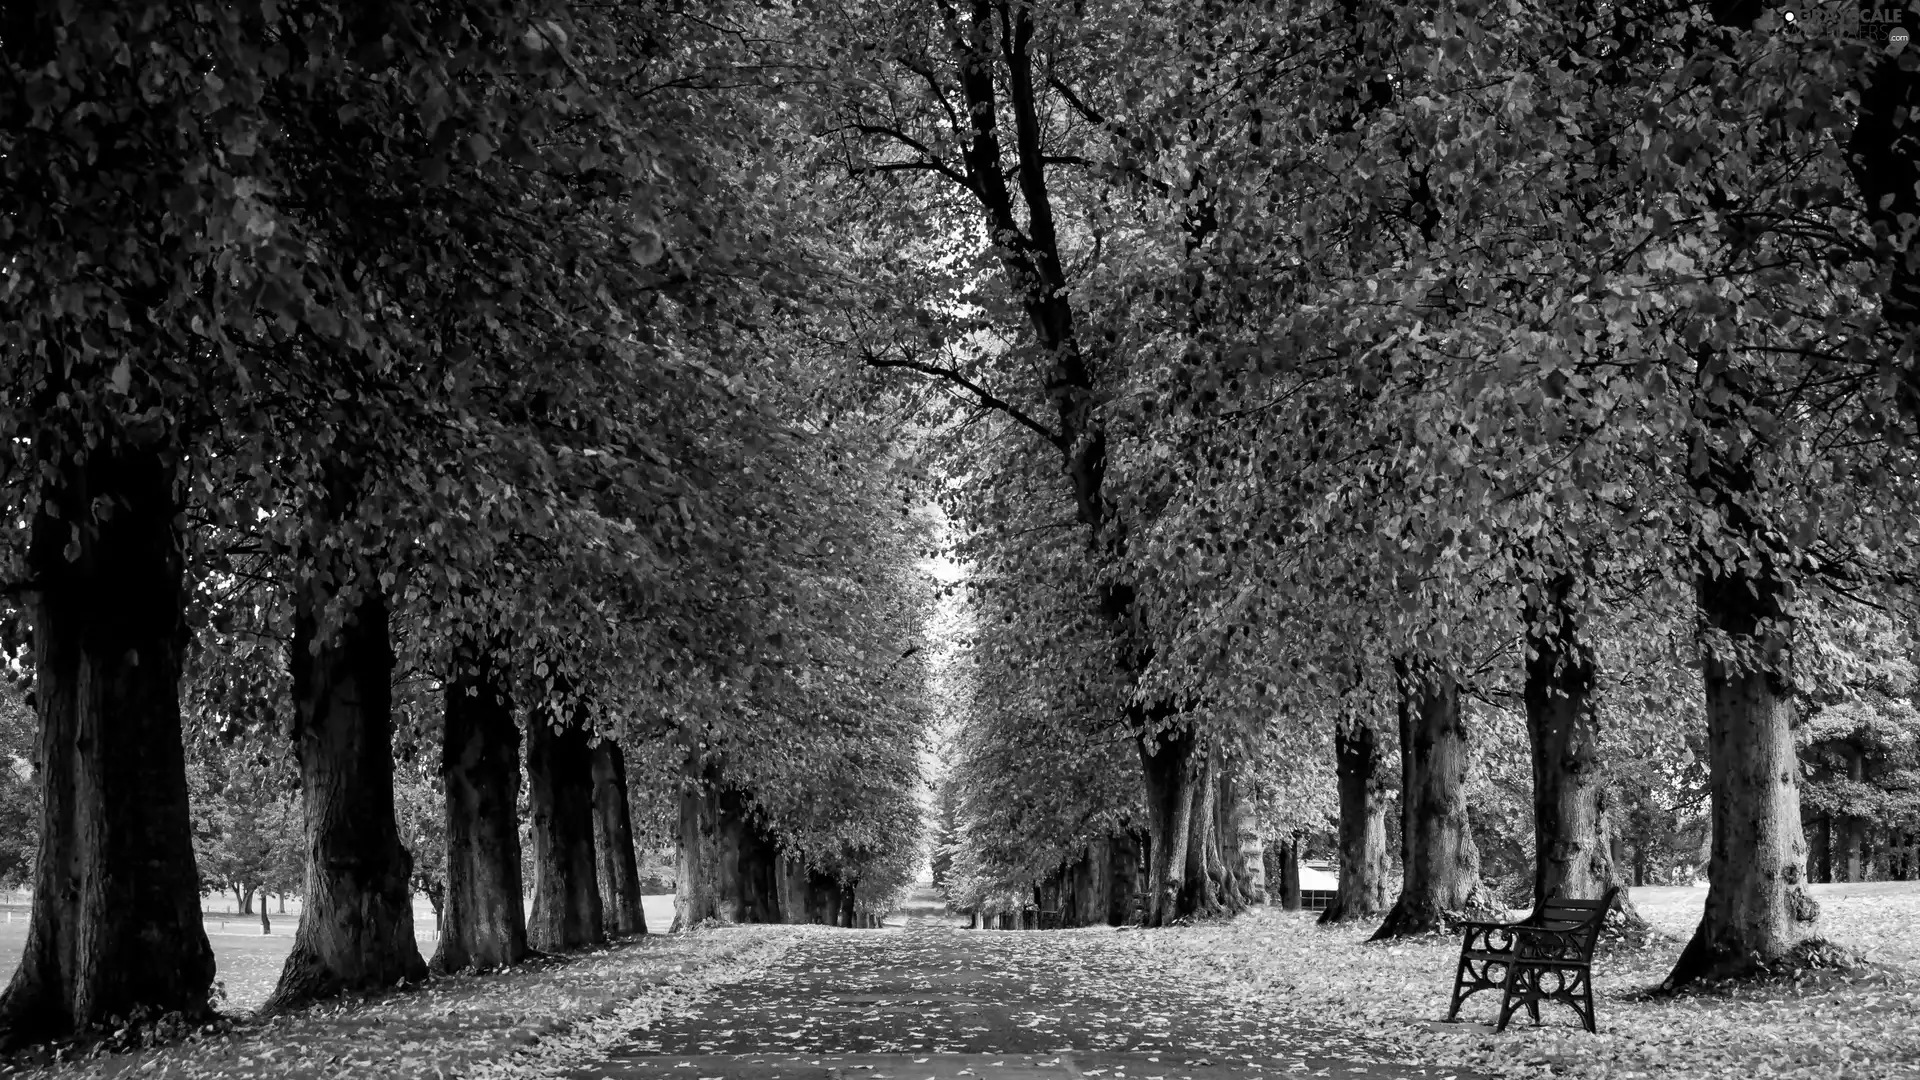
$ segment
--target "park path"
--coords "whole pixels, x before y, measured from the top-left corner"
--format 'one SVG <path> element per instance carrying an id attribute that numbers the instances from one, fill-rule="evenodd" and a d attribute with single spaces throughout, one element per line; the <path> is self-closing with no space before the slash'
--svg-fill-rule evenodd
<path id="1" fill-rule="evenodd" d="M 572 1080 L 1259 1080 L 1313 1075 L 1368 1080 L 1471 1080 L 1466 1070 L 1435 1070 L 1384 1062 L 1362 1039 L 1280 1025 L 1256 1005 L 1212 999 L 1173 971 L 1154 968 L 1113 931 L 1015 932 L 958 930 L 921 897 L 900 925 L 877 931 L 825 932 L 798 942 L 771 970 L 753 980 L 717 988 L 687 1014 L 664 1017 L 592 1067 L 570 1071 Z"/>

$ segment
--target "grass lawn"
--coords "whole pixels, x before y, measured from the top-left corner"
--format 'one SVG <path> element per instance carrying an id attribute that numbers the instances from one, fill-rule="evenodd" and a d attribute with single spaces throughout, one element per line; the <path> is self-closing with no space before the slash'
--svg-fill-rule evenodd
<path id="1" fill-rule="evenodd" d="M 1666 998 L 1645 995 L 1664 978 L 1699 918 L 1705 888 L 1646 888 L 1632 891 L 1642 914 L 1669 936 L 1642 948 L 1605 948 L 1596 959 L 1595 993 L 1599 1035 L 1586 1035 L 1569 1008 L 1542 1007 L 1543 1026 L 1535 1030 L 1523 1017 L 1501 1035 L 1491 1033 L 1498 1000 L 1491 992 L 1474 996 L 1462 1012 L 1468 1024 L 1444 1025 L 1459 946 L 1457 937 L 1368 943 L 1373 926 L 1320 928 L 1311 914 L 1262 909 L 1224 924 L 1125 935 L 1150 962 L 1215 985 L 1225 1007 L 1238 1000 L 1257 1000 L 1301 1023 L 1333 1027 L 1386 1043 L 1406 1062 L 1440 1068 L 1475 1068 L 1497 1077 L 1560 1077 L 1595 1080 L 1785 1077 L 1854 1080 L 1920 1076 L 1920 882 L 1814 886 L 1827 938 L 1862 950 L 1870 966 L 1843 974 L 1824 972 Z"/>
<path id="2" fill-rule="evenodd" d="M 249 1012 L 265 1001 L 277 981 L 297 925 L 298 904 L 292 904 L 290 915 L 271 915 L 272 935 L 260 935 L 257 916 L 208 914 L 205 925 L 216 957 L 216 979 L 226 994 L 224 1011 Z M 8 923 L 0 916 L 0 986 L 11 977 L 23 949 L 27 924 L 25 915 L 16 913 Z M 662 933 L 672 924 L 672 895 L 644 896 L 643 902 L 649 930 Z M 416 940 L 424 958 L 430 958 L 437 944 L 433 931 L 431 908 L 416 904 Z"/>

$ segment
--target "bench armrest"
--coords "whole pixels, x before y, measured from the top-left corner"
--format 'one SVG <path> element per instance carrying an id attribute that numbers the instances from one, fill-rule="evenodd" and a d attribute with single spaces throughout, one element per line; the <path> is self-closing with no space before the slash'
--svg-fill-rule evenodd
<path id="1" fill-rule="evenodd" d="M 1521 928 L 1519 924 L 1476 920 L 1465 920 L 1460 923 L 1463 932 L 1462 953 L 1478 951 L 1491 952 L 1512 952 L 1515 947 L 1514 934 Z"/>

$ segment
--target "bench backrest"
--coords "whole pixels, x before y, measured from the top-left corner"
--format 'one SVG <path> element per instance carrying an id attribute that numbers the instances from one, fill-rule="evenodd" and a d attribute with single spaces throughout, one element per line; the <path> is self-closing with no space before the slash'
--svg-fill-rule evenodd
<path id="1" fill-rule="evenodd" d="M 1557 932 L 1578 932 L 1578 938 L 1584 951 L 1590 955 L 1604 922 L 1606 913 L 1614 904 L 1620 891 L 1618 887 L 1611 887 L 1600 900 L 1579 900 L 1552 898 L 1541 904 L 1525 922 L 1529 925 Z"/>

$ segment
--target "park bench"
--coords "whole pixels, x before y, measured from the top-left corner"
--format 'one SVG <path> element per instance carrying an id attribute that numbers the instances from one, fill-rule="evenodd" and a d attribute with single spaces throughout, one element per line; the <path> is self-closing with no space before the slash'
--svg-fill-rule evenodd
<path id="1" fill-rule="evenodd" d="M 1526 918 L 1517 922 L 1464 921 L 1464 934 L 1448 1021 L 1454 1021 L 1467 997 L 1483 989 L 1502 989 L 1503 995 L 1495 1031 L 1503 1031 L 1516 1009 L 1525 1006 L 1537 1026 L 1540 1001 L 1561 1001 L 1575 1010 L 1589 1033 L 1596 1032 L 1591 982 L 1591 958 L 1606 916 L 1619 894 L 1616 886 L 1600 900 L 1547 900 Z"/>

